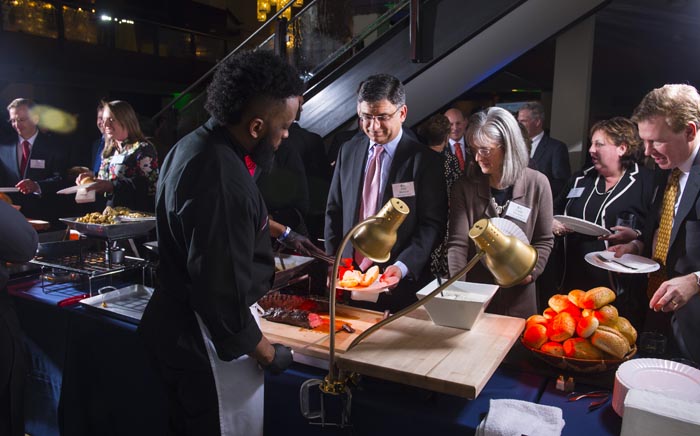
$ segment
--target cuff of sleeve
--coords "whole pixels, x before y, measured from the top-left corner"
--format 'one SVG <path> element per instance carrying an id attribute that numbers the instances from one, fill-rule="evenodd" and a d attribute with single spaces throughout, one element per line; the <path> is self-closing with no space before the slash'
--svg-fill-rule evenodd
<path id="1" fill-rule="evenodd" d="M 402 278 L 406 278 L 409 272 L 408 268 L 407 267 L 404 263 L 400 261 L 396 261 L 394 265 L 395 266 L 396 266 L 400 269 L 402 274 Z"/>
<path id="2" fill-rule="evenodd" d="M 247 326 L 242 330 L 227 338 L 222 341 L 213 341 L 219 358 L 224 361 L 229 361 L 236 359 L 245 354 L 251 353 L 260 341 L 262 337 L 262 332 L 251 315 Z"/>

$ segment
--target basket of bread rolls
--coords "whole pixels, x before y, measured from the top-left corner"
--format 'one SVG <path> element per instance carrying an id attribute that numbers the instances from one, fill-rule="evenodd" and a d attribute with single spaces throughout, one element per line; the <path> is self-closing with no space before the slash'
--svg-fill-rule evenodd
<path id="1" fill-rule="evenodd" d="M 612 304 L 616 297 L 615 292 L 605 287 L 597 287 L 586 291 L 575 289 L 566 294 L 558 294 L 551 297 L 548 302 L 548 308 L 540 315 L 533 315 L 527 319 L 525 329 L 521 337 L 522 344 L 547 363 L 558 368 L 585 373 L 603 372 L 614 369 L 636 353 L 637 331 L 627 319 L 619 315 L 617 309 Z"/>

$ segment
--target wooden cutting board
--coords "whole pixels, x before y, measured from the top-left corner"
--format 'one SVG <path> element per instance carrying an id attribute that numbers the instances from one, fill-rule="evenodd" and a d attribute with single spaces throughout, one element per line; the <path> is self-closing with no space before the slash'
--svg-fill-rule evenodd
<path id="1" fill-rule="evenodd" d="M 471 399 L 476 398 L 517 339 L 524 328 L 525 319 L 483 313 L 470 331 L 435 325 L 429 318 L 425 308 L 421 307 L 379 330 L 352 349 L 337 356 L 337 366 L 341 369 L 396 382 Z"/>
<path id="2" fill-rule="evenodd" d="M 261 319 L 261 330 L 266 337 L 273 342 L 278 342 L 293 348 L 295 352 L 308 356 L 328 360 L 329 348 L 329 341 L 328 324 L 326 323 L 325 328 L 312 330 L 280 323 L 276 323 Z M 336 306 L 336 320 L 350 325 L 355 330 L 354 334 L 342 331 L 336 333 L 336 354 L 344 353 L 352 341 L 365 330 L 382 319 L 383 313 L 340 305 Z M 328 320 L 328 314 L 321 314 L 322 319 Z"/>
<path id="3" fill-rule="evenodd" d="M 421 307 L 379 330 L 348 351 L 347 347 L 358 334 L 381 319 L 382 313 L 342 306 L 338 306 L 337 318 L 349 323 L 356 329 L 355 333 L 340 332 L 336 336 L 336 364 L 341 369 L 404 384 L 471 399 L 476 398 L 520 335 L 526 323 L 523 319 L 483 313 L 470 331 L 436 325 L 431 321 L 425 309 Z M 269 322 L 263 319 L 261 325 L 264 335 L 274 342 L 279 342 L 291 347 L 302 355 L 328 360 L 328 334 L 283 324 Z"/>

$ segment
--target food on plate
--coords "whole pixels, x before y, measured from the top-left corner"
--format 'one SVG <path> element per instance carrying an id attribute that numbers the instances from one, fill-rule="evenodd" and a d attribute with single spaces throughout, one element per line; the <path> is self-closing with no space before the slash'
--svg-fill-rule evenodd
<path id="1" fill-rule="evenodd" d="M 581 359 L 602 359 L 603 355 L 600 349 L 592 345 L 592 343 L 587 339 L 579 337 L 571 338 L 566 340 L 563 345 L 564 352 L 566 356 Z"/>
<path id="2" fill-rule="evenodd" d="M 616 307 L 608 304 L 595 311 L 595 316 L 599 321 L 601 325 L 610 326 L 614 326 L 619 316 L 618 311 Z"/>
<path id="3" fill-rule="evenodd" d="M 611 303 L 615 300 L 616 296 L 615 292 L 606 287 L 596 287 L 587 291 L 581 299 L 581 308 L 588 309 L 598 309 L 606 305 Z"/>
<path id="4" fill-rule="evenodd" d="M 376 281 L 379 276 L 379 268 L 376 264 L 367 270 L 364 274 L 362 279 L 360 282 L 360 286 L 366 287 L 372 285 Z"/>
<path id="5" fill-rule="evenodd" d="M 548 340 L 547 333 L 547 327 L 541 324 L 532 324 L 526 328 L 523 337 L 523 341 L 528 345 L 534 348 L 538 349 Z"/>
<path id="6" fill-rule="evenodd" d="M 599 326 L 599 320 L 593 315 L 588 315 L 590 316 L 580 318 L 577 323 L 576 329 L 576 333 L 579 337 L 583 338 L 587 338 L 591 336 Z"/>
<path id="7" fill-rule="evenodd" d="M 563 312 L 554 317 L 547 330 L 549 339 L 553 341 L 561 342 L 573 336 L 576 329 L 576 322 L 573 316 L 567 312 Z"/>
<path id="8" fill-rule="evenodd" d="M 94 177 L 88 176 L 81 179 L 79 184 L 81 185 L 85 185 L 90 183 L 94 183 L 95 181 Z"/>
<path id="9" fill-rule="evenodd" d="M 131 218 L 143 218 L 153 216 L 148 214 L 131 210 L 124 207 L 113 207 L 107 206 L 102 213 L 96 212 L 89 213 L 76 219 L 77 222 L 92 224 L 110 225 L 118 223 L 120 217 Z"/>
<path id="10" fill-rule="evenodd" d="M 85 215 L 81 217 L 76 218 L 76 221 L 81 223 L 94 224 L 107 225 L 116 224 L 116 221 L 114 217 L 110 215 L 104 215 L 98 212 L 93 212 Z"/>
<path id="11" fill-rule="evenodd" d="M 598 359 L 620 359 L 625 357 L 635 345 L 637 338 L 637 331 L 626 318 L 619 316 L 617 308 L 612 305 L 617 295 L 607 287 L 597 287 L 585 292 L 578 289 L 573 290 L 566 294 L 557 294 L 548 299 L 549 307 L 540 314 L 531 315 L 527 320 L 522 339 L 523 343 L 530 347 L 551 355 L 593 360 Z"/>
<path id="12" fill-rule="evenodd" d="M 380 271 L 378 266 L 374 265 L 367 270 L 364 274 L 358 270 L 345 270 L 338 284 L 341 288 L 346 288 L 367 287 L 373 284 L 380 276 Z"/>
<path id="13" fill-rule="evenodd" d="M 267 320 L 296 326 L 309 329 L 312 329 L 319 326 L 323 323 L 321 317 L 317 314 L 306 310 L 296 309 L 291 310 L 278 307 L 274 307 L 267 310 L 262 316 Z"/>
<path id="14" fill-rule="evenodd" d="M 623 358 L 630 350 L 630 346 L 628 340 L 617 330 L 611 327 L 604 326 L 599 326 L 590 339 L 593 345 L 603 351 L 619 359 Z"/>

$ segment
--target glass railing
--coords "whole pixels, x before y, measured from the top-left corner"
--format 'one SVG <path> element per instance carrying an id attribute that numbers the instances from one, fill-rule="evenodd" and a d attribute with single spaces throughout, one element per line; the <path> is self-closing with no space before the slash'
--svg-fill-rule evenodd
<path id="1" fill-rule="evenodd" d="M 1 30 L 7 32 L 16 32 L 41 37 L 80 42 L 120 50 L 163 57 L 174 57 L 196 59 L 215 62 L 223 58 L 233 45 L 224 38 L 210 35 L 195 31 L 142 20 L 134 20 L 101 14 L 90 6 L 53 1 L 25 0 L 0 0 Z"/>
<path id="2" fill-rule="evenodd" d="M 384 1 L 348 0 L 309 0 L 305 1 L 291 0 L 279 0 L 276 8 L 269 5 L 260 14 L 266 21 L 251 36 L 232 51 L 228 56 L 240 50 L 254 50 L 265 49 L 275 51 L 284 56 L 296 67 L 307 84 L 307 88 L 385 33 L 409 13 L 410 0 Z M 202 96 L 216 67 L 214 67 L 172 101 L 154 117 L 155 121 L 168 110 L 175 110 L 179 119 L 178 135 L 184 134 L 196 126 L 192 119 L 201 117 L 204 100 Z M 276 32 L 281 26 L 287 30 L 281 34 Z M 187 104 L 180 104 L 185 99 L 192 100 Z M 258 0 L 258 6 L 269 1 Z M 280 35 L 285 39 L 279 41 Z M 286 22 L 286 17 L 292 15 Z"/>

